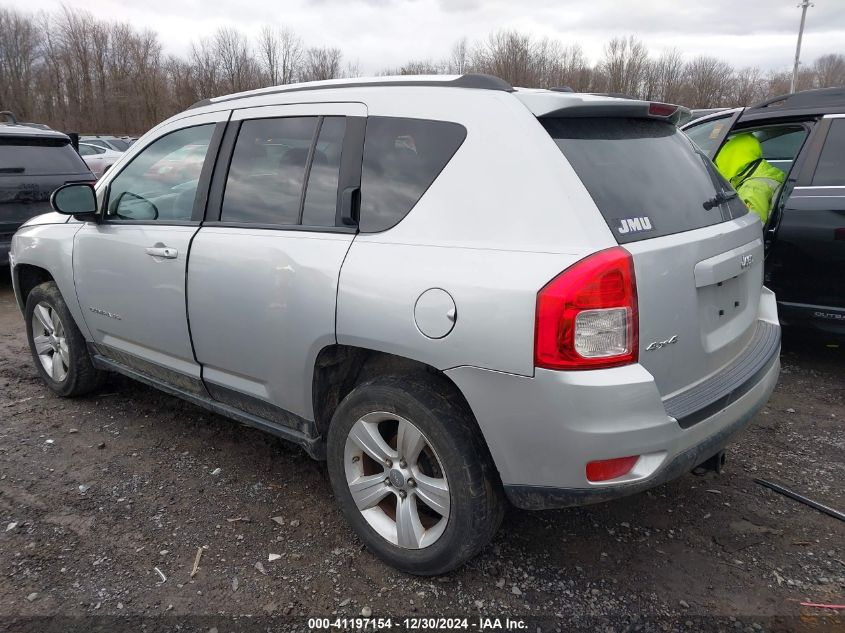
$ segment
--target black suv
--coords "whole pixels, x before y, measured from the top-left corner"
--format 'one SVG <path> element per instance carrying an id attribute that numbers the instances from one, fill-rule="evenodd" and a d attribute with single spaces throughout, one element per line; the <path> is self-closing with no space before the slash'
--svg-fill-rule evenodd
<path id="1" fill-rule="evenodd" d="M 786 181 L 774 199 L 769 221 L 764 230 L 766 253 L 766 285 L 776 292 L 781 320 L 784 325 L 805 326 L 827 334 L 845 337 L 845 88 L 828 88 L 801 92 L 771 99 L 750 107 L 729 109 L 692 121 L 682 129 L 713 159 L 729 137 L 740 132 L 751 132 L 760 140 L 765 160 L 786 173 Z"/>
<path id="2" fill-rule="evenodd" d="M 18 123 L 4 112 L 11 122 L 0 122 L 0 266 L 6 265 L 12 237 L 21 224 L 32 217 L 51 211 L 49 200 L 51 192 L 63 184 L 71 182 L 94 182 L 95 177 L 72 146 L 69 137 L 59 132 L 39 126 Z"/>

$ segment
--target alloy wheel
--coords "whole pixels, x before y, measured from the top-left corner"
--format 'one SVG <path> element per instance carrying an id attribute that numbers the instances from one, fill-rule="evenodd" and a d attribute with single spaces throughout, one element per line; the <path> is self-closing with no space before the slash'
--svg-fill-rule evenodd
<path id="1" fill-rule="evenodd" d="M 39 302 L 34 309 L 32 317 L 32 333 L 34 346 L 39 360 L 48 376 L 56 382 L 63 382 L 68 375 L 69 361 L 69 351 L 64 326 L 57 312 L 51 306 L 44 302 Z"/>
<path id="2" fill-rule="evenodd" d="M 440 460 L 429 441 L 415 425 L 403 417 L 387 412 L 372 412 L 359 419 L 350 430 L 345 444 L 344 465 L 347 483 L 356 506 L 369 525 L 380 535 L 394 545 L 407 549 L 420 549 L 430 546 L 442 536 L 448 522 L 450 510 L 450 496 L 448 483 Z"/>

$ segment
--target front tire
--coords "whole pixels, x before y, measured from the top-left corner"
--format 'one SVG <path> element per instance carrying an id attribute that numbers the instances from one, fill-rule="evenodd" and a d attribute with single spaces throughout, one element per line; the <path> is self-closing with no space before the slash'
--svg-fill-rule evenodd
<path id="1" fill-rule="evenodd" d="M 42 379 L 49 388 L 61 397 L 69 397 L 87 394 L 101 384 L 105 373 L 93 366 L 84 338 L 78 328 L 55 282 L 50 281 L 35 287 L 29 294 L 26 301 L 25 314 L 27 337 L 35 365 Z"/>
<path id="2" fill-rule="evenodd" d="M 477 554 L 492 538 L 501 522 L 505 505 L 496 472 L 479 432 L 465 407 L 443 394 L 445 384 L 434 378 L 383 377 L 359 385 L 340 404 L 333 417 L 328 435 L 327 460 L 332 487 L 344 515 L 368 548 L 387 563 L 403 571 L 420 575 L 443 574 L 459 566 Z"/>

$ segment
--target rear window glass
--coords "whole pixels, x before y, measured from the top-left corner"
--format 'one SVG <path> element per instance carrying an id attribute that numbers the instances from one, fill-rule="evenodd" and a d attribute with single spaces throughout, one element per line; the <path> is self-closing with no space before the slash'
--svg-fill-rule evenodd
<path id="1" fill-rule="evenodd" d="M 832 122 L 813 177 L 812 185 L 819 186 L 845 186 L 845 120 L 837 119 Z"/>
<path id="2" fill-rule="evenodd" d="M 18 174 L 29 175 L 82 174 L 88 174 L 89 170 L 81 158 L 66 139 L 47 138 L 0 137 L 0 175 Z"/>
<path id="3" fill-rule="evenodd" d="M 605 118 L 554 118 L 540 120 L 584 184 L 619 243 L 624 243 L 683 232 L 722 222 L 747 213 L 745 206 L 736 198 L 726 203 L 714 204 L 716 193 L 730 189 L 710 161 L 694 147 L 685 134 L 669 123 L 649 119 Z"/>
<path id="4" fill-rule="evenodd" d="M 362 232 L 377 232 L 391 228 L 404 218 L 433 182 L 466 138 L 466 129 L 458 123 L 417 119 L 370 116 L 367 123 L 362 166 L 360 218 L 359 227 Z"/>

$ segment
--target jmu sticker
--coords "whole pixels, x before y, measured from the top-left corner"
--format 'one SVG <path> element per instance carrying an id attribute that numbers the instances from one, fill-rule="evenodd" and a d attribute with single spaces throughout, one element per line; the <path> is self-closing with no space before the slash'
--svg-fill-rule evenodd
<path id="1" fill-rule="evenodd" d="M 642 232 L 654 230 L 653 224 L 648 216 L 640 216 L 638 217 L 617 219 L 618 224 L 615 228 L 619 234 L 625 235 L 625 234 Z"/>

